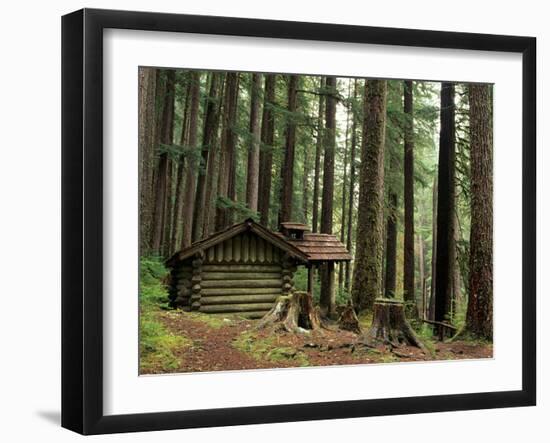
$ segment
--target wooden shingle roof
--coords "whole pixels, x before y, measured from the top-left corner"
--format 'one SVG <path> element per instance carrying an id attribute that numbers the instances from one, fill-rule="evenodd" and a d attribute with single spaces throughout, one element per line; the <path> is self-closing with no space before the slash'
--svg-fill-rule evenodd
<path id="1" fill-rule="evenodd" d="M 346 248 L 344 244 L 339 241 L 335 235 L 318 233 L 305 233 L 303 239 L 295 239 L 285 238 L 282 234 L 278 233 L 277 234 L 306 254 L 309 262 L 336 261 L 348 261 L 352 260 L 352 256 Z"/>

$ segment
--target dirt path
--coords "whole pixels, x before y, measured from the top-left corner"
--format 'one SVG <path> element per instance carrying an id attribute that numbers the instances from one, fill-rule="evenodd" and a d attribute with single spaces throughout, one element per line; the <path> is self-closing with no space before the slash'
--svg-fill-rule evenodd
<path id="1" fill-rule="evenodd" d="M 234 339 L 250 329 L 251 322 L 244 320 L 231 320 L 219 326 L 214 327 L 204 321 L 192 318 L 184 313 L 173 314 L 168 312 L 161 315 L 161 320 L 170 331 L 175 334 L 181 334 L 192 340 L 193 345 L 179 350 L 173 352 L 179 359 L 182 365 L 173 372 L 187 372 L 253 369 L 272 367 L 269 362 L 261 362 L 235 348 L 232 344 Z"/>
<path id="2" fill-rule="evenodd" d="M 326 331 L 321 335 L 307 335 L 279 334 L 253 331 L 254 321 L 192 314 L 170 311 L 159 312 L 159 319 L 172 334 L 184 336 L 191 340 L 193 344 L 173 351 L 181 364 L 169 372 L 189 372 L 311 366 L 320 366 L 417 361 L 492 358 L 492 345 L 463 342 L 445 343 L 435 342 L 430 353 L 426 354 L 414 347 L 404 347 L 394 350 L 385 347 L 374 349 L 351 345 L 358 336 L 350 332 L 340 331 Z"/>

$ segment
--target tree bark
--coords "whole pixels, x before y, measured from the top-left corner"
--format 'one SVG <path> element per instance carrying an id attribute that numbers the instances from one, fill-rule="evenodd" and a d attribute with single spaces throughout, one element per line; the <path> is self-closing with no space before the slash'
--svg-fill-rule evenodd
<path id="1" fill-rule="evenodd" d="M 220 86 L 223 74 L 215 72 L 211 74 L 209 90 L 205 108 L 203 134 L 200 164 L 198 171 L 194 215 L 193 231 L 192 235 L 193 241 L 197 241 L 204 237 L 205 218 L 205 214 L 208 203 L 206 199 L 207 187 L 207 172 L 209 164 L 215 162 L 215 150 L 216 138 L 219 120 L 219 110 L 218 99 Z"/>
<path id="2" fill-rule="evenodd" d="M 324 152 L 323 183 L 321 215 L 321 233 L 332 234 L 333 223 L 334 167 L 336 136 L 336 107 L 337 81 L 335 77 L 326 77 L 326 86 L 328 93 L 326 98 Z M 335 311 L 335 297 L 333 281 L 334 279 L 334 262 L 325 264 L 321 266 L 321 279 L 320 306 L 329 316 L 333 316 Z"/>
<path id="3" fill-rule="evenodd" d="M 182 152 L 178 159 L 177 177 L 175 203 L 174 218 L 173 223 L 174 227 L 172 235 L 172 250 L 175 251 L 180 247 L 181 243 L 182 220 L 183 202 L 185 191 L 183 188 L 184 182 L 186 155 Z M 189 129 L 189 121 L 191 90 L 191 83 L 188 78 L 190 76 L 186 76 L 185 87 L 185 96 L 182 101 L 183 105 L 183 112 L 182 127 L 179 144 L 183 149 L 187 149 L 187 145 Z"/>
<path id="4" fill-rule="evenodd" d="M 288 77 L 288 105 L 287 110 L 290 115 L 287 118 L 285 149 L 285 154 L 283 163 L 282 176 L 281 201 L 280 212 L 280 222 L 292 221 L 293 180 L 294 170 L 295 145 L 296 135 L 296 123 L 294 113 L 296 112 L 297 100 L 297 87 L 299 78 L 296 74 Z"/>
<path id="5" fill-rule="evenodd" d="M 398 200 L 396 192 L 391 192 L 389 198 L 389 203 L 386 234 L 386 260 L 385 283 L 385 298 L 394 298 L 396 290 L 396 269 L 397 247 L 397 208 Z"/>
<path id="6" fill-rule="evenodd" d="M 239 85 L 239 77 L 237 73 L 227 73 L 226 83 L 224 97 L 220 163 L 219 169 L 218 192 L 218 198 L 229 200 L 233 197 L 231 184 L 234 180 L 233 176 L 235 172 L 233 166 L 235 153 L 236 139 L 234 128 L 236 122 Z M 215 230 L 219 231 L 232 224 L 232 210 L 226 205 L 218 201 L 216 212 Z"/>
<path id="7" fill-rule="evenodd" d="M 348 168 L 349 146 L 350 115 L 351 114 L 349 108 L 346 114 L 346 127 L 345 136 L 343 169 L 342 190 L 341 218 L 340 239 L 342 244 L 346 244 L 346 220 L 347 216 L 346 205 L 348 200 L 347 193 L 347 172 Z M 340 262 L 338 274 L 338 287 L 341 292 L 343 290 L 345 267 L 348 262 Z M 351 81 L 348 85 L 348 100 L 351 95 Z"/>
<path id="8" fill-rule="evenodd" d="M 194 219 L 194 207 L 196 188 L 196 178 L 198 162 L 197 163 L 198 145 L 198 130 L 200 91 L 200 72 L 192 72 L 191 77 L 191 97 L 188 141 L 190 149 L 195 152 L 190 153 L 188 161 L 186 162 L 185 175 L 185 189 L 182 217 L 183 230 L 181 247 L 185 248 L 191 245 Z"/>
<path id="9" fill-rule="evenodd" d="M 219 159 L 220 151 L 219 147 L 218 130 L 222 107 L 222 92 L 224 88 L 224 81 L 225 73 L 222 76 L 219 87 L 219 91 L 217 95 L 217 116 L 215 124 L 215 128 L 213 138 L 209 152 L 207 165 L 204 204 L 204 217 L 203 238 L 207 237 L 213 233 L 215 222 L 217 183 L 219 176 Z"/>
<path id="10" fill-rule="evenodd" d="M 418 318 L 418 312 L 415 297 L 415 266 L 414 243 L 414 131 L 413 108 L 413 81 L 404 81 L 404 115 L 405 119 L 404 136 L 404 275 L 404 290 L 405 310 L 408 317 Z"/>
<path id="11" fill-rule="evenodd" d="M 431 274 L 430 297 L 428 312 L 428 320 L 435 321 L 435 294 L 436 274 L 437 252 L 437 211 L 438 187 L 437 174 L 434 179 L 432 201 L 432 239 L 431 262 Z"/>
<path id="12" fill-rule="evenodd" d="M 156 76 L 155 69 L 142 67 L 139 70 L 139 141 L 140 165 L 140 256 L 147 255 L 150 249 L 150 243 L 152 223 L 152 208 L 153 204 L 152 199 L 152 174 L 154 167 L 154 139 L 155 117 Z"/>
<path id="13" fill-rule="evenodd" d="M 355 308 L 360 311 L 372 311 L 374 300 L 382 295 L 383 222 L 384 170 L 384 156 L 387 84 L 385 80 L 367 80 L 364 97 L 364 115 L 361 160 L 359 205 L 357 227 L 356 248 L 352 293 Z"/>
<path id="14" fill-rule="evenodd" d="M 324 129 L 324 106 L 325 97 L 324 92 L 326 79 L 322 76 L 320 80 L 317 126 L 317 135 L 315 159 L 314 184 L 313 192 L 312 213 L 312 232 L 318 232 L 319 208 L 320 179 L 321 163 L 321 156 L 323 147 Z"/>
<path id="15" fill-rule="evenodd" d="M 441 120 L 438 177 L 437 245 L 435 296 L 435 321 L 443 322 L 448 320 L 451 313 L 452 275 L 454 271 L 454 264 L 451 260 L 454 246 L 454 230 L 453 232 L 455 209 L 455 122 L 454 87 L 453 83 L 442 83 L 441 94 Z"/>
<path id="16" fill-rule="evenodd" d="M 258 204 L 258 209 L 260 213 L 260 223 L 264 226 L 269 227 L 270 202 L 272 178 L 273 157 L 275 126 L 275 114 L 274 110 L 275 94 L 275 89 L 277 76 L 274 74 L 267 74 L 265 80 L 265 90 L 263 112 L 262 116 L 261 137 L 259 191 L 260 198 Z"/>
<path id="17" fill-rule="evenodd" d="M 248 208 L 254 212 L 258 211 L 259 172 L 260 162 L 260 151 L 261 129 L 260 122 L 261 90 L 262 74 L 252 73 L 251 97 L 250 118 L 249 133 L 250 131 L 250 141 L 248 151 L 247 178 L 246 189 L 246 200 Z"/>
<path id="18" fill-rule="evenodd" d="M 154 254 L 161 254 L 161 250 L 164 225 L 166 220 L 165 215 L 166 200 L 168 177 L 170 164 L 168 156 L 166 152 L 162 152 L 159 157 L 159 161 L 155 193 L 155 201 L 153 219 L 153 232 L 152 249 Z M 175 70 L 168 70 L 166 74 L 166 87 L 164 97 L 162 119 L 159 140 L 161 144 L 170 145 L 173 143 L 173 127 L 175 87 Z"/>
<path id="19" fill-rule="evenodd" d="M 352 127 L 351 142 L 350 165 L 350 182 L 348 196 L 349 199 L 348 204 L 348 215 L 347 238 L 346 245 L 347 249 L 351 254 L 352 250 L 352 237 L 353 215 L 353 211 L 355 196 L 355 163 L 357 139 L 357 119 L 355 110 L 355 106 L 358 88 L 358 82 L 355 78 L 354 85 L 354 89 L 352 111 Z M 351 262 L 346 262 L 345 269 L 345 281 L 344 286 L 346 291 L 350 292 L 351 276 Z"/>
<path id="20" fill-rule="evenodd" d="M 476 337 L 492 340 L 493 334 L 493 139 L 491 86 L 487 84 L 469 84 L 470 113 L 471 173 L 471 220 L 470 243 L 470 271 L 468 303 L 465 332 Z"/>

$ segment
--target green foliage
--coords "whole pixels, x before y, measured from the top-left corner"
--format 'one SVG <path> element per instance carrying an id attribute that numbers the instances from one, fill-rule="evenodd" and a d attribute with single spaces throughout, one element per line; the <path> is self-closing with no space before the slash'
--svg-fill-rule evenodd
<path id="1" fill-rule="evenodd" d="M 243 221 L 250 218 L 257 222 L 259 221 L 259 213 L 255 211 L 251 211 L 246 204 L 240 201 L 236 202 L 226 197 L 222 196 L 218 196 L 216 201 L 216 205 L 218 208 L 231 209 L 234 211 L 236 223 Z"/>
<path id="2" fill-rule="evenodd" d="M 145 305 L 150 306 L 165 307 L 168 299 L 168 292 L 163 282 L 168 276 L 169 272 L 165 266 L 161 257 L 155 256 L 149 257 L 141 257 L 140 262 L 139 297 L 141 308 Z"/>
<path id="3" fill-rule="evenodd" d="M 139 342 L 140 362 L 140 372 L 156 371 L 167 372 L 175 370 L 179 367 L 179 361 L 174 352 L 178 350 L 192 345 L 192 341 L 183 335 L 174 335 L 167 330 L 158 319 L 158 313 L 151 309 L 146 308 L 141 310 L 140 321 L 140 338 Z"/>
<path id="4" fill-rule="evenodd" d="M 140 371 L 147 372 L 159 370 L 163 372 L 178 369 L 179 362 L 173 351 L 190 345 L 191 341 L 183 336 L 170 334 L 159 320 L 160 309 L 167 307 L 168 294 L 163 282 L 168 274 L 163 262 L 159 257 L 141 257 L 140 264 L 139 299 L 140 303 L 139 334 Z"/>

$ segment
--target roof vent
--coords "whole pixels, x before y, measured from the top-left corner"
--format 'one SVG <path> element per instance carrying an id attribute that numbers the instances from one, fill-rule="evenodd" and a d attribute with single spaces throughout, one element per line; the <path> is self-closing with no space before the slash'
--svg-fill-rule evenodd
<path id="1" fill-rule="evenodd" d="M 304 232 L 309 232 L 310 230 L 309 226 L 301 223 L 289 222 L 282 222 L 280 225 L 280 230 L 283 235 L 288 239 L 293 240 L 303 240 L 304 236 Z"/>

